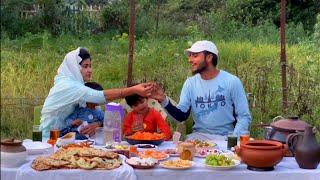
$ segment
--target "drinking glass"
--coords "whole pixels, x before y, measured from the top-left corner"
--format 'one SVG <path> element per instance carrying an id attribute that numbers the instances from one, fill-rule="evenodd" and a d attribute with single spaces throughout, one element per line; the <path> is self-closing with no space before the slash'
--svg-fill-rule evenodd
<path id="1" fill-rule="evenodd" d="M 49 144 L 54 145 L 58 139 L 60 134 L 60 130 L 58 129 L 54 129 L 50 130 L 50 139 L 48 141 Z"/>
<path id="2" fill-rule="evenodd" d="M 237 145 L 237 136 L 229 135 L 228 138 L 227 149 L 229 150 L 233 147 Z"/>
<path id="3" fill-rule="evenodd" d="M 250 140 L 250 136 L 248 135 L 241 135 L 240 138 L 240 146 L 241 146 L 246 143 Z"/>
<path id="4" fill-rule="evenodd" d="M 172 140 L 173 138 L 173 143 L 177 145 L 179 142 L 181 135 L 181 133 L 176 131 L 173 133 Z"/>
<path id="5" fill-rule="evenodd" d="M 40 131 L 39 125 L 33 125 L 33 129 L 32 136 L 33 141 L 42 141 L 42 131 Z"/>

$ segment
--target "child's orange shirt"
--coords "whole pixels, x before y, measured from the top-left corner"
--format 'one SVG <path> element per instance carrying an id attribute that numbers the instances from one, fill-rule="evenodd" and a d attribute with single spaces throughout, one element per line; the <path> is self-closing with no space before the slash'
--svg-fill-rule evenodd
<path id="1" fill-rule="evenodd" d="M 156 110 L 154 108 L 150 108 L 148 113 L 147 115 L 143 117 L 144 131 L 149 132 L 157 132 L 158 128 L 165 136 L 165 140 L 170 140 L 172 134 L 169 126 L 162 117 L 160 113 Z M 132 131 L 132 127 L 136 118 L 138 114 L 136 112 L 132 111 L 133 112 L 128 113 L 124 121 L 123 130 L 123 134 L 125 135 L 129 135 L 135 132 Z"/>

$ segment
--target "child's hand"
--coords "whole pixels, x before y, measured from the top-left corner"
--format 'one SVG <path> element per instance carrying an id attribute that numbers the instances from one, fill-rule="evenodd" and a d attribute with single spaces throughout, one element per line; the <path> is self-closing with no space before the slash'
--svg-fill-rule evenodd
<path id="1" fill-rule="evenodd" d="M 83 121 L 79 119 L 77 119 L 71 122 L 72 127 L 73 126 L 76 127 L 82 124 Z"/>

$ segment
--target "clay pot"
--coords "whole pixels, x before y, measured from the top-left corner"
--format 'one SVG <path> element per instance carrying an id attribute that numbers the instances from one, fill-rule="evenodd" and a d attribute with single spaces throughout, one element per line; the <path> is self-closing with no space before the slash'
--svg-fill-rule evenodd
<path id="1" fill-rule="evenodd" d="M 22 141 L 13 139 L 3 139 L 5 140 L 1 140 L 1 166 L 4 167 L 17 167 L 24 163 L 25 162 L 27 157 L 27 153 L 26 148 L 22 145 Z"/>
<path id="2" fill-rule="evenodd" d="M 240 147 L 236 146 L 235 150 L 236 150 L 237 155 L 241 157 L 242 161 L 248 165 L 248 169 L 252 170 L 256 170 L 263 171 L 273 170 L 275 165 L 278 164 L 286 153 L 288 149 L 287 145 L 283 144 L 279 142 L 266 140 L 253 140 L 244 144 Z"/>
<path id="3" fill-rule="evenodd" d="M 314 134 L 313 129 L 311 126 L 307 126 L 309 127 L 306 127 L 304 132 L 303 134 L 299 133 L 293 134 L 288 138 L 288 143 L 291 144 L 297 144 L 295 148 L 290 148 L 294 151 L 295 157 L 295 158 L 300 168 L 307 169 L 316 169 L 320 161 L 320 146 L 317 142 L 315 136 L 315 132 Z M 300 137 L 301 138 L 296 138 L 296 137 Z"/>
<path id="4" fill-rule="evenodd" d="M 272 123 L 269 125 L 263 125 L 265 130 L 264 131 L 264 138 L 267 140 L 273 140 L 278 141 L 284 143 L 286 143 L 287 136 L 292 133 L 301 132 L 303 132 L 305 128 L 305 127 L 310 126 L 309 124 L 302 120 L 297 117 L 292 117 L 284 118 L 280 116 L 274 118 Z"/>

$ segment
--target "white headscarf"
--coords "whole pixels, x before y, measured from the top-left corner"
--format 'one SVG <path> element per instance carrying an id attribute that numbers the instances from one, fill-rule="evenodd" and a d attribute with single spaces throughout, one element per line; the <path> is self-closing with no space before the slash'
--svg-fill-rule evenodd
<path id="1" fill-rule="evenodd" d="M 86 102 L 84 101 L 83 97 L 86 93 L 88 88 L 84 85 L 84 81 L 80 71 L 81 69 L 80 63 L 83 59 L 79 56 L 80 48 L 78 48 L 70 52 L 66 55 L 62 63 L 58 69 L 57 74 L 55 78 L 54 86 L 50 90 L 49 94 L 46 99 L 44 103 L 43 108 L 41 112 L 41 123 L 40 128 L 42 129 L 44 137 L 48 137 L 50 129 L 55 128 L 62 128 L 66 126 L 64 120 L 73 112 L 75 107 L 79 105 L 84 107 Z"/>
<path id="2" fill-rule="evenodd" d="M 58 69 L 58 75 L 64 76 L 68 76 L 71 78 L 84 84 L 84 81 L 80 71 L 81 68 L 80 63 L 82 60 L 80 56 L 79 55 L 80 51 L 80 47 L 68 53 L 65 57 L 62 63 Z"/>

